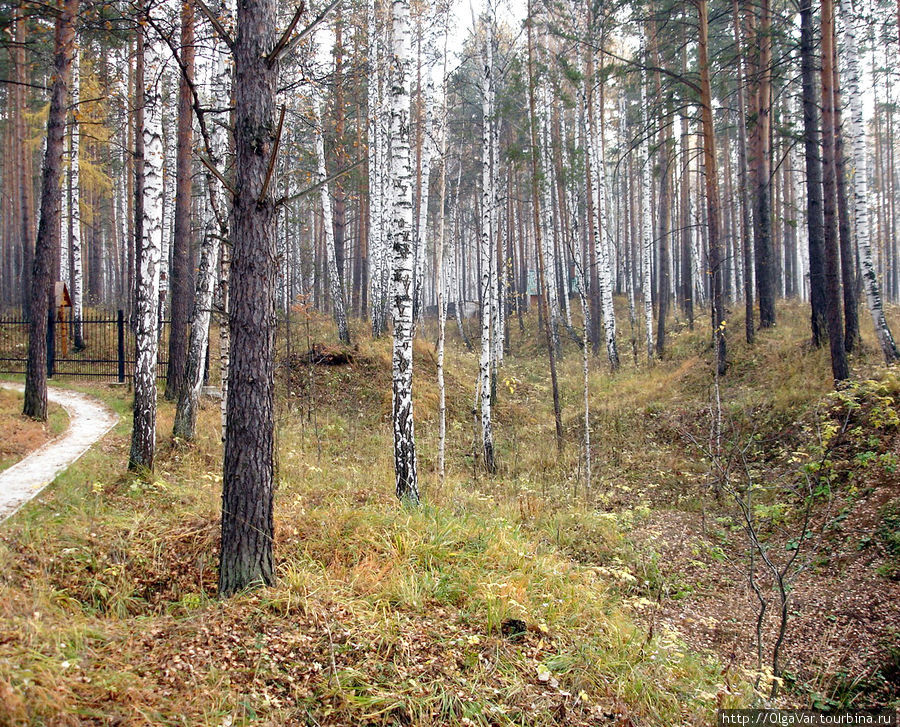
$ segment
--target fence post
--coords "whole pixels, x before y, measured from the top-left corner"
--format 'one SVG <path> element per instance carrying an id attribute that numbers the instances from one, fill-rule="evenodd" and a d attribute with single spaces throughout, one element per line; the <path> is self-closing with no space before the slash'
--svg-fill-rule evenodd
<path id="1" fill-rule="evenodd" d="M 117 313 L 118 367 L 118 379 L 119 383 L 125 383 L 125 354 L 124 331 L 124 310 L 118 309 Z"/>
<path id="2" fill-rule="evenodd" d="M 46 358 L 47 368 L 47 374 L 48 378 L 52 378 L 54 374 L 55 366 L 55 311 L 52 304 L 48 311 L 47 340 L 47 354 Z"/>

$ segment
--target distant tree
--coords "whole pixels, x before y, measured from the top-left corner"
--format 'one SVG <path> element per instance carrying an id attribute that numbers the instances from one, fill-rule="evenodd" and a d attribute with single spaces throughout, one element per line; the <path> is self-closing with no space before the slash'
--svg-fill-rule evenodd
<path id="1" fill-rule="evenodd" d="M 64 0 L 55 21 L 54 58 L 51 79 L 51 92 L 47 126 L 47 139 L 42 173 L 40 218 L 35 246 L 29 302 L 29 340 L 23 414 L 41 421 L 47 421 L 47 340 L 48 318 L 52 313 L 53 299 L 53 285 L 52 274 L 54 257 L 59 248 L 62 162 L 67 104 L 75 37 L 74 21 L 78 14 L 79 0 Z"/>

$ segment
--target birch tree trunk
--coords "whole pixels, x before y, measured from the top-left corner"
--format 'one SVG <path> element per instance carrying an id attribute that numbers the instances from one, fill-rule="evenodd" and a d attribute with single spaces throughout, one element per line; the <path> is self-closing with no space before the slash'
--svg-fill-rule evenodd
<path id="1" fill-rule="evenodd" d="M 492 150 L 493 98 L 492 21 L 486 12 L 483 18 L 483 31 L 485 35 L 482 47 L 482 153 L 481 170 L 482 186 L 480 254 L 481 280 L 481 345 L 478 382 L 480 389 L 480 416 L 484 465 L 489 473 L 495 471 L 491 414 L 492 374 L 493 360 L 492 315 L 494 308 L 493 285 L 494 265 L 492 251 L 492 244 L 494 237 L 494 175 Z"/>
<path id="2" fill-rule="evenodd" d="M 78 123 L 80 96 L 80 67 L 79 50 L 76 44 L 72 61 L 71 104 L 73 111 L 73 126 L 71 140 L 70 178 L 71 182 L 69 201 L 69 243 L 71 275 L 71 291 L 74 338 L 73 344 L 76 351 L 85 349 L 83 330 L 83 291 L 84 287 L 80 200 L 80 127 Z"/>
<path id="3" fill-rule="evenodd" d="M 847 81 L 846 85 L 850 111 L 848 130 L 851 149 L 850 179 L 854 200 L 853 213 L 862 281 L 868 307 L 883 356 L 889 365 L 900 358 L 893 336 L 885 317 L 880 288 L 873 259 L 868 204 L 868 175 L 867 148 L 860 83 L 859 55 L 857 41 L 857 29 L 862 29 L 861 19 L 849 2 L 841 4 L 840 23 L 843 39 Z"/>
<path id="4" fill-rule="evenodd" d="M 644 121 L 643 133 L 647 138 L 641 140 L 638 149 L 638 160 L 641 190 L 640 211 L 641 246 L 641 273 L 645 330 L 645 342 L 648 361 L 652 360 L 654 349 L 652 289 L 652 267 L 653 233 L 650 215 L 650 197 L 651 193 L 649 165 L 647 148 L 649 143 L 649 119 L 646 92 L 646 80 L 641 72 L 641 105 Z M 643 35 L 641 45 L 641 58 L 645 58 Z"/>
<path id="5" fill-rule="evenodd" d="M 144 41 L 144 117 L 141 131 L 144 148 L 143 171 L 143 215 L 139 257 L 139 273 L 136 300 L 136 319 L 135 323 L 136 357 L 134 376 L 134 394 L 133 423 L 129 470 L 141 472 L 153 471 L 156 436 L 158 332 L 158 309 L 161 260 L 163 241 L 162 217 L 163 201 L 162 176 L 164 155 L 162 134 L 163 108 L 159 85 L 165 63 L 163 43 L 154 30 L 144 27 L 147 32 Z"/>
<path id="6" fill-rule="evenodd" d="M 393 329 L 392 383 L 392 412 L 396 493 L 401 501 L 419 502 L 412 393 L 413 360 L 412 352 L 413 300 L 413 233 L 412 174 L 410 152 L 410 0 L 391 0 L 393 24 L 391 58 L 391 175 L 393 190 L 392 216 L 389 234 L 393 260 L 391 278 L 392 283 L 391 306 Z"/>
<path id="7" fill-rule="evenodd" d="M 616 339 L 616 323 L 613 299 L 613 285 L 608 236 L 609 222 L 607 214 L 606 186 L 603 153 L 604 146 L 602 138 L 603 118 L 602 105 L 586 93 L 584 87 L 585 79 L 582 83 L 582 93 L 585 97 L 585 105 L 588 124 L 585 132 L 590 170 L 588 192 L 593 198 L 596 193 L 596 204 L 589 205 L 595 250 L 595 256 L 598 267 L 597 276 L 599 288 L 608 359 L 612 370 L 617 370 L 620 364 Z"/>

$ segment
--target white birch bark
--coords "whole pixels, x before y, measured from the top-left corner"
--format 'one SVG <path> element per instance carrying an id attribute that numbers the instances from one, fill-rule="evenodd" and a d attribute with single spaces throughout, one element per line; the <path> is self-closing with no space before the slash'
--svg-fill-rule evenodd
<path id="1" fill-rule="evenodd" d="M 80 129 L 78 121 L 80 98 L 80 49 L 76 47 L 72 60 L 71 101 L 73 110 L 72 153 L 70 163 L 71 185 L 68 238 L 70 242 L 71 258 L 71 295 L 75 350 L 85 349 L 83 334 L 83 249 L 81 235 L 80 192 Z"/>
<path id="2" fill-rule="evenodd" d="M 480 412 L 483 458 L 486 469 L 490 472 L 495 472 L 491 410 L 491 390 L 493 355 L 492 327 L 493 299 L 492 273 L 493 267 L 492 243 L 494 236 L 494 201 L 492 152 L 491 154 L 493 113 L 492 31 L 493 26 L 486 12 L 483 18 L 484 37 L 481 54 L 482 70 L 482 148 L 481 175 L 482 179 L 481 234 L 479 249 L 481 272 L 481 346 L 479 364 Z"/>
<path id="3" fill-rule="evenodd" d="M 162 135 L 163 109 L 158 80 L 164 67 L 163 44 L 154 31 L 147 34 L 145 49 L 144 125 L 141 131 L 145 147 L 143 209 L 143 236 L 140 242 L 139 266 L 140 272 L 136 298 L 137 307 L 136 326 L 136 358 L 134 376 L 134 420 L 129 468 L 141 471 L 152 470 L 155 450 L 157 390 L 156 376 L 158 347 L 158 311 L 160 268 L 163 242 L 162 217 L 163 204 L 162 173 L 164 152 Z"/>
<path id="4" fill-rule="evenodd" d="M 870 226 L 868 214 L 868 184 L 867 149 L 860 84 L 859 56 L 857 42 L 857 30 L 863 30 L 860 17 L 846 0 L 839 7 L 839 33 L 843 36 L 844 50 L 839 59 L 846 61 L 846 92 L 850 107 L 849 132 L 851 151 L 849 157 L 850 177 L 854 199 L 853 213 L 861 274 L 866 300 L 885 361 L 889 364 L 900 358 L 893 336 L 886 320 L 872 252 Z"/>
<path id="5" fill-rule="evenodd" d="M 542 231 L 542 253 L 545 273 L 544 280 L 548 300 L 552 342 L 557 357 L 562 355 L 560 332 L 561 315 L 556 273 L 556 263 L 552 248 L 552 239 L 554 226 L 553 213 L 554 208 L 549 180 L 551 169 L 548 152 L 549 142 L 546 111 L 548 106 L 546 85 L 542 82 L 539 89 L 539 99 L 541 107 L 541 169 L 546 170 L 541 183 L 541 196 L 540 215 Z"/>
<path id="6" fill-rule="evenodd" d="M 224 212 L 215 208 L 221 201 L 221 184 L 209 173 L 206 182 L 212 186 L 205 222 L 206 233 L 201 244 L 195 287 L 194 306 L 191 316 L 188 346 L 183 387 L 178 399 L 172 436 L 190 441 L 194 437 L 204 377 L 210 327 L 217 281 L 221 277 L 220 258 L 221 239 L 226 229 L 216 216 Z M 209 59 L 201 55 L 201 63 L 207 67 L 211 78 L 205 100 L 209 106 L 217 99 L 230 98 L 231 92 L 230 74 L 226 70 L 226 49 L 219 39 L 211 50 Z M 214 124 L 210 139 L 215 163 L 221 161 L 225 147 L 222 125 Z M 226 400 L 227 361 L 222 368 L 222 400 Z M 220 334 L 229 342 L 227 321 L 220 326 Z"/>
<path id="7" fill-rule="evenodd" d="M 446 418 L 446 396 L 444 370 L 444 356 L 447 312 L 446 307 L 446 285 L 444 265 L 446 210 L 447 146 L 448 93 L 447 70 L 447 53 L 449 12 L 445 16 L 442 74 L 442 107 L 438 135 L 440 140 L 439 159 L 440 166 L 439 189 L 438 231 L 436 243 L 436 289 L 438 324 L 437 359 L 437 380 L 439 399 L 439 436 L 438 473 L 439 483 L 443 486 L 445 479 Z"/>
<path id="8" fill-rule="evenodd" d="M 641 237 L 641 271 L 647 359 L 652 361 L 654 349 L 652 291 L 652 266 L 653 232 L 650 215 L 650 174 L 648 158 L 649 130 L 649 119 L 647 111 L 646 84 L 645 73 L 641 72 L 641 107 L 644 121 L 643 138 L 638 146 L 638 158 L 641 193 L 640 221 Z M 642 37 L 641 46 L 641 57 L 645 56 Z"/>
<path id="9" fill-rule="evenodd" d="M 410 0 L 392 0 L 392 17 L 393 21 L 391 63 L 391 172 L 393 191 L 390 243 L 392 253 L 391 292 L 391 308 L 393 328 L 392 383 L 392 413 L 396 493 L 399 499 L 419 503 L 413 412 L 412 385 L 413 370 L 412 341 L 413 311 L 413 207 L 412 203 L 413 181 L 410 152 Z"/>
<path id="10" fill-rule="evenodd" d="M 368 238 L 369 280 L 369 304 L 373 337 L 378 337 L 385 332 L 386 316 L 385 271 L 386 249 L 384 232 L 385 226 L 384 212 L 386 205 L 383 167 L 385 162 L 385 139 L 383 119 L 384 115 L 379 37 L 375 4 L 375 0 L 367 0 L 367 30 L 369 75 L 367 84 L 368 192 L 369 213 Z"/>
<path id="11" fill-rule="evenodd" d="M 592 187 L 596 195 L 592 222 L 595 242 L 595 253 L 598 269 L 597 273 L 608 360 L 613 371 L 620 366 L 616 340 L 616 324 L 613 297 L 613 282 L 610 256 L 609 223 L 607 212 L 606 187 L 604 160 L 604 145 L 602 135 L 603 124 L 602 109 L 595 100 L 592 106 L 586 135 L 591 169 Z"/>

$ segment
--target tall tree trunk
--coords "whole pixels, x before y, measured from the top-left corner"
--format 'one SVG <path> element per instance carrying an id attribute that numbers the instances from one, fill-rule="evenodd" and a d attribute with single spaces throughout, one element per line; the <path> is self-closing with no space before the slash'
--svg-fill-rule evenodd
<path id="1" fill-rule="evenodd" d="M 168 400 L 176 400 L 182 389 L 185 372 L 188 339 L 188 325 L 192 299 L 190 256 L 193 240 L 191 208 L 192 202 L 192 92 L 191 87 L 194 77 L 195 50 L 194 45 L 194 10 L 192 0 L 181 0 L 180 58 L 181 71 L 179 75 L 177 136 L 176 143 L 176 174 L 171 282 L 172 297 L 165 396 Z"/>
<path id="2" fill-rule="evenodd" d="M 844 310 L 844 348 L 849 354 L 858 346 L 860 337 L 857 298 L 857 287 L 855 271 L 856 257 L 853 250 L 851 231 L 846 177 L 840 79 L 838 65 L 837 31 L 832 22 L 833 38 L 833 73 L 835 162 L 841 272 Z"/>
<path id="3" fill-rule="evenodd" d="M 35 243 L 33 167 L 33 159 L 29 146 L 25 141 L 27 133 L 27 127 L 25 118 L 26 104 L 25 84 L 27 80 L 25 56 L 27 24 L 23 13 L 25 5 L 23 1 L 16 6 L 14 22 L 16 42 L 13 53 L 17 85 L 13 94 L 16 105 L 16 128 L 14 136 L 14 149 L 18 170 L 18 183 L 20 187 L 20 233 L 19 238 L 21 253 L 21 296 L 23 313 L 28 317 L 32 294 L 32 276 L 34 263 Z"/>
<path id="4" fill-rule="evenodd" d="M 761 0 L 760 17 L 757 32 L 758 53 L 756 67 L 757 80 L 754 97 L 755 103 L 755 120 L 753 152 L 755 213 L 754 217 L 755 237 L 754 249 L 756 268 L 756 281 L 760 310 L 760 329 L 775 325 L 776 316 L 775 305 L 775 268 L 772 246 L 771 131 L 771 67 L 772 63 L 771 14 L 769 0 Z"/>
<path id="5" fill-rule="evenodd" d="M 145 25 L 143 29 L 149 34 L 144 39 L 144 50 L 143 126 L 141 130 L 144 152 L 143 166 L 142 237 L 139 242 L 139 277 L 137 291 L 135 331 L 136 351 L 134 378 L 133 422 L 129 469 L 141 472 L 153 471 L 156 441 L 157 371 L 159 321 L 158 314 L 159 287 L 164 232 L 162 226 L 163 193 L 162 188 L 163 141 L 162 137 L 163 115 L 161 92 L 159 85 L 164 68 L 163 43 L 154 30 Z M 144 12 L 150 13 L 148 5 Z"/>
<path id="6" fill-rule="evenodd" d="M 720 375 L 724 374 L 726 369 L 726 346 L 725 329 L 726 323 L 723 296 L 720 232 L 720 205 L 718 184 L 708 56 L 708 12 L 706 0 L 697 0 L 699 28 L 698 59 L 700 70 L 700 84 L 701 120 L 703 135 L 708 238 L 710 270 L 712 277 L 712 324 L 717 370 Z"/>
<path id="7" fill-rule="evenodd" d="M 413 366 L 412 347 L 414 289 L 412 175 L 410 148 L 410 0 L 392 0 L 393 32 L 391 54 L 391 181 L 393 188 L 393 201 L 390 225 L 390 244 L 393 258 L 391 304 L 393 328 L 392 380 L 392 412 L 396 495 L 402 501 L 419 502 L 412 391 Z"/>
<path id="8" fill-rule="evenodd" d="M 81 131 L 78 123 L 80 96 L 80 71 L 79 50 L 77 46 L 73 49 L 71 91 L 71 103 L 73 110 L 73 127 L 71 137 L 70 179 L 71 183 L 69 201 L 69 225 L 67 246 L 70 252 L 72 312 L 74 335 L 74 347 L 76 351 L 83 350 L 86 345 L 84 340 L 83 325 L 84 280 L 80 193 L 80 141 Z"/>
<path id="9" fill-rule="evenodd" d="M 333 221 L 331 198 L 327 178 L 323 133 L 324 135 L 323 123 L 324 115 L 319 105 L 321 100 L 312 102 L 315 128 L 315 140 L 317 164 L 316 181 L 319 187 L 320 200 L 322 208 L 327 270 L 332 304 L 332 311 L 338 328 L 339 340 L 346 345 L 351 344 L 346 309 L 346 301 L 339 266 L 335 235 L 336 226 Z M 340 227 L 343 231 L 343 220 Z"/>
<path id="10" fill-rule="evenodd" d="M 234 48 L 235 195 L 233 199 L 230 319 L 231 337 L 222 506 L 220 566 L 218 588 L 220 596 L 228 596 L 253 584 L 271 584 L 274 580 L 273 555 L 275 290 L 276 264 L 274 237 L 276 209 L 269 175 L 276 147 L 275 99 L 279 67 L 277 59 L 270 61 L 266 56 L 275 45 L 276 0 L 243 0 L 237 6 L 237 31 Z"/>
<path id="11" fill-rule="evenodd" d="M 742 35 L 738 0 L 733 0 L 732 8 L 733 18 L 733 28 L 738 68 L 737 88 L 738 92 L 738 180 L 741 218 L 740 223 L 745 313 L 745 337 L 748 344 L 753 344 L 755 337 L 753 271 L 753 251 L 750 234 L 751 227 L 750 216 L 750 204 L 747 198 L 748 180 L 746 118 L 746 103 L 744 93 L 744 68 Z"/>
<path id="12" fill-rule="evenodd" d="M 23 414 L 41 421 L 47 421 L 47 337 L 48 317 L 53 314 L 53 282 L 51 278 L 54 256 L 59 248 L 61 188 L 61 176 L 68 89 L 74 45 L 74 20 L 78 12 L 79 0 L 65 0 L 56 19 L 50 105 L 48 113 L 47 138 L 41 184 L 41 211 L 35 247 L 31 279 L 28 353 Z"/>
<path id="13" fill-rule="evenodd" d="M 821 51 L 822 57 L 821 78 L 823 120 L 823 144 L 822 151 L 823 165 L 824 257 L 826 318 L 834 379 L 838 382 L 849 377 L 849 371 L 843 339 L 844 335 L 841 312 L 841 288 L 836 196 L 837 192 L 835 146 L 835 107 L 833 61 L 833 33 L 834 9 L 832 0 L 821 0 Z"/>
<path id="14" fill-rule="evenodd" d="M 860 19 L 849 2 L 841 4 L 842 29 L 844 38 L 844 56 L 846 65 L 847 91 L 850 110 L 849 136 L 851 149 L 851 181 L 854 200 L 853 212 L 862 280 L 867 302 L 881 350 L 886 362 L 890 364 L 900 358 L 892 333 L 885 318 L 880 289 L 873 260 L 868 204 L 869 197 L 867 148 L 860 85 L 860 75 L 856 31 L 861 25 Z"/>
<path id="15" fill-rule="evenodd" d="M 494 364 L 493 349 L 493 315 L 494 311 L 492 278 L 495 264 L 492 253 L 494 237 L 494 189 L 495 181 L 491 148 L 493 141 L 493 103 L 492 20 L 487 12 L 483 15 L 484 37 L 481 54 L 482 70 L 482 93 L 481 230 L 479 250 L 481 274 L 481 343 L 478 383 L 480 391 L 480 419 L 482 434 L 483 459 L 487 471 L 493 473 L 495 469 L 491 415 L 492 391 L 492 377 Z"/>
<path id="16" fill-rule="evenodd" d="M 554 410 L 557 450 L 562 453 L 563 445 L 563 437 L 554 342 L 549 321 L 546 280 L 543 257 L 540 182 L 541 178 L 540 147 L 538 141 L 538 120 L 536 106 L 536 86 L 534 54 L 532 0 L 528 0 L 527 31 L 527 59 L 530 137 L 531 147 L 532 205 L 539 288 L 539 305 L 545 322 L 544 331 L 551 375 L 551 382 Z"/>
<path id="17" fill-rule="evenodd" d="M 807 212 L 811 317 L 811 331 L 813 346 L 820 347 L 826 335 L 823 196 L 822 181 L 822 165 L 820 153 L 819 106 L 816 90 L 815 70 L 816 66 L 813 0 L 802 0 L 799 9 L 801 28 L 799 48 L 801 67 L 805 162 L 807 184 Z"/>

